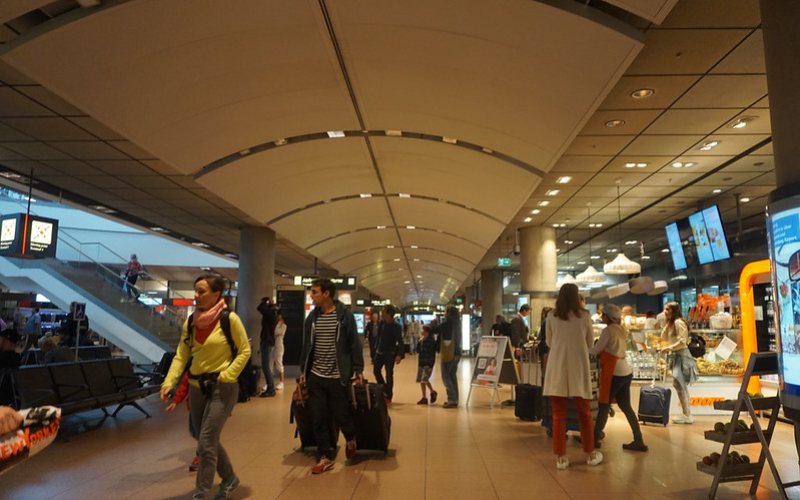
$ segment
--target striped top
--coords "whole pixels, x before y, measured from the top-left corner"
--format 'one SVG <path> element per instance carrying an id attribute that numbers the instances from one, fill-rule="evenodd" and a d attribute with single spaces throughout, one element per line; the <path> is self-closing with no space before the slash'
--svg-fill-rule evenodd
<path id="1" fill-rule="evenodd" d="M 320 314 L 316 319 L 313 332 L 313 358 L 311 372 L 319 377 L 338 379 L 340 376 L 336 355 L 336 337 L 338 324 L 336 311 L 326 314 Z"/>

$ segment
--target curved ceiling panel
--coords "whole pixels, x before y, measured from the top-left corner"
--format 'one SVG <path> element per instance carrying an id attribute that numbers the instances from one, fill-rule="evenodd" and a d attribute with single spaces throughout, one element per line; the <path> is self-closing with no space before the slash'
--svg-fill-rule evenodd
<path id="1" fill-rule="evenodd" d="M 457 3 L 425 0 L 409 0 L 402 2 L 329 1 L 329 8 L 368 129 L 394 129 L 430 132 L 467 141 L 515 156 L 545 171 L 549 169 L 589 117 L 587 111 L 596 108 L 642 47 L 639 34 L 624 28 L 625 34 L 577 14 L 580 6 L 570 1 L 537 2 L 526 0 L 495 2 L 464 0 Z"/>
<path id="2" fill-rule="evenodd" d="M 340 236 L 323 242 L 309 249 L 309 251 L 340 269 L 339 260 L 348 257 L 359 259 L 377 258 L 378 260 L 398 257 L 402 257 L 402 252 L 396 231 L 387 229 L 381 230 L 360 231 Z M 366 251 L 379 248 L 386 251 L 375 254 L 370 254 Z M 361 265 L 367 264 L 367 260 L 361 260 Z M 391 245 L 395 248 L 387 248 Z"/>
<path id="3" fill-rule="evenodd" d="M 448 144 L 401 138 L 375 138 L 371 139 L 387 193 L 414 193 L 435 198 L 443 198 L 483 212 L 502 220 L 507 220 L 513 217 L 539 183 L 540 178 L 516 166 L 484 153 L 460 148 L 454 148 Z M 475 186 L 480 186 L 480 196 L 475 195 Z"/>
<path id="4" fill-rule="evenodd" d="M 415 226 L 434 228 L 457 235 L 486 249 L 490 246 L 505 227 L 505 224 L 482 215 L 456 206 L 430 200 L 415 198 L 390 198 L 389 202 L 397 224 L 401 227 Z M 419 231 L 425 234 L 424 239 L 430 231 Z"/>
<path id="5" fill-rule="evenodd" d="M 485 248 L 453 235 L 429 231 L 421 231 L 404 229 L 400 229 L 399 232 L 406 247 L 411 249 L 410 255 L 413 255 L 413 247 L 441 249 L 447 252 L 459 255 L 471 262 L 477 262 L 486 252 Z"/>
<path id="6" fill-rule="evenodd" d="M 273 224 L 272 228 L 300 246 L 309 250 L 316 255 L 322 258 L 328 258 L 318 254 L 318 250 L 309 247 L 325 239 L 329 238 L 358 229 L 386 225 L 390 217 L 384 200 L 378 198 L 358 199 L 342 200 L 315 206 L 288 216 Z M 352 247 L 356 248 L 369 248 L 367 247 Z"/>
<path id="7" fill-rule="evenodd" d="M 215 170 L 199 178 L 198 182 L 228 199 L 236 202 L 236 206 L 255 219 L 265 222 L 310 204 L 338 197 L 381 192 L 380 183 L 375 175 L 364 140 L 359 138 L 341 138 L 334 140 L 310 141 L 271 149 L 247 156 L 223 168 Z"/>
<path id="8" fill-rule="evenodd" d="M 121 3 L 41 35 L 8 54 L 5 58 L 97 119 L 185 173 L 190 173 L 217 159 L 259 143 L 318 130 L 360 129 L 316 2 L 242 0 L 233 5 L 205 0 L 188 4 L 175 0 L 141 0 Z"/>

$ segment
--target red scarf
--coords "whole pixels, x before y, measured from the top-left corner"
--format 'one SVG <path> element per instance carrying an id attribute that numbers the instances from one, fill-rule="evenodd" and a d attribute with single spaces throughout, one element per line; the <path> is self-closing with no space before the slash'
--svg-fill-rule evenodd
<path id="1" fill-rule="evenodd" d="M 222 313 L 228 307 L 224 300 L 219 300 L 214 306 L 204 311 L 198 309 L 193 312 L 193 320 L 194 338 L 199 344 L 203 344 L 216 326 Z"/>

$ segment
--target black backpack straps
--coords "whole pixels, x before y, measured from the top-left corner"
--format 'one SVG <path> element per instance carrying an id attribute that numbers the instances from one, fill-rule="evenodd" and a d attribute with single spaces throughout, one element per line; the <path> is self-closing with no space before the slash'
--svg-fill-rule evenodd
<path id="1" fill-rule="evenodd" d="M 189 346 L 191 353 L 191 350 L 193 346 L 193 314 L 192 314 L 188 316 L 187 325 L 187 342 Z"/>
<path id="2" fill-rule="evenodd" d="M 230 347 L 232 355 L 232 360 L 235 359 L 238 353 L 238 349 L 235 344 L 232 337 L 231 331 L 230 316 L 230 311 L 225 310 L 221 313 L 220 320 L 220 325 L 224 335 Z"/>

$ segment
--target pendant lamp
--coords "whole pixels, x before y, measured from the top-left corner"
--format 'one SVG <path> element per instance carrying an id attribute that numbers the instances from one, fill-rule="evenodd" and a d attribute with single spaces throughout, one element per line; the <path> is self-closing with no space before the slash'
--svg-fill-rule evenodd
<path id="1" fill-rule="evenodd" d="M 601 283 L 605 281 L 605 275 L 594 268 L 591 264 L 592 248 L 591 244 L 592 240 L 591 227 L 591 211 L 589 207 L 587 207 L 589 227 L 589 264 L 585 271 L 577 275 L 576 279 L 578 283 L 584 284 Z"/>
<path id="2" fill-rule="evenodd" d="M 620 186 L 620 181 L 617 181 L 618 207 L 618 221 L 620 245 L 620 251 L 616 257 L 611 261 L 605 264 L 603 270 L 604 274 L 617 275 L 639 274 L 641 271 L 641 265 L 628 259 L 623 252 L 622 240 Z"/>

